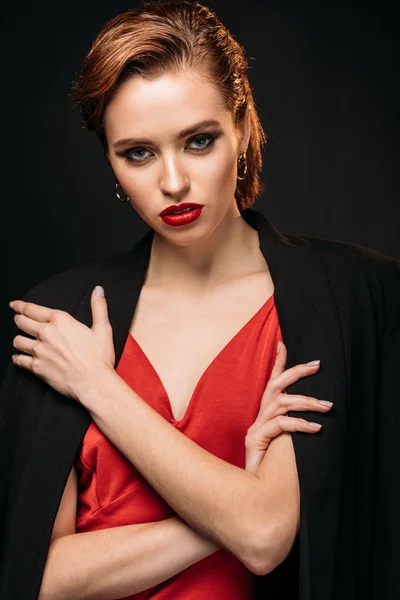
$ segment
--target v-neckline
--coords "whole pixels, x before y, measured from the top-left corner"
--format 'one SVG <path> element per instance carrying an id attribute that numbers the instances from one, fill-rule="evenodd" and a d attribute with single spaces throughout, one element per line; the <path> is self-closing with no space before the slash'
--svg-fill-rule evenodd
<path id="1" fill-rule="evenodd" d="M 158 381 L 164 395 L 171 421 L 177 425 L 180 425 L 186 419 L 200 384 L 212 368 L 216 362 L 221 356 L 231 345 L 237 338 L 269 304 L 272 304 L 274 296 L 274 291 L 263 304 L 249 319 L 230 339 L 210 362 L 201 375 L 196 384 L 191 395 L 183 415 L 179 420 L 175 419 L 172 409 L 171 402 L 165 387 L 159 375 L 148 357 L 138 342 L 129 331 L 128 336 L 135 344 L 147 362 Z"/>

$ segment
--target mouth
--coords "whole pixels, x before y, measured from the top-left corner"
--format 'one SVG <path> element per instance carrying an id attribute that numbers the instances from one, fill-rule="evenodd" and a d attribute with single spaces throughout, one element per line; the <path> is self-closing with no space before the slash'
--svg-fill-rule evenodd
<path id="1" fill-rule="evenodd" d="M 160 213 L 160 216 L 162 216 L 170 214 L 182 214 L 190 211 L 195 209 L 203 207 L 203 205 L 194 203 L 183 203 L 180 205 L 176 205 L 167 207 L 165 210 Z"/>

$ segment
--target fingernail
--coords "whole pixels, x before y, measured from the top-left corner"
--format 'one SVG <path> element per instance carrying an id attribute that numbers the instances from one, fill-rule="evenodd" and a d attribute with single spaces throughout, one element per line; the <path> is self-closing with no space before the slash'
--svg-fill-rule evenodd
<path id="1" fill-rule="evenodd" d="M 12 300 L 9 304 L 9 305 L 12 309 L 14 305 L 14 303 Z"/>
<path id="2" fill-rule="evenodd" d="M 281 341 L 278 341 L 277 348 L 277 353 L 279 353 L 281 345 Z"/>
<path id="3" fill-rule="evenodd" d="M 310 422 L 309 424 L 314 427 L 319 429 L 323 426 L 321 424 L 313 422 Z"/>
<path id="4" fill-rule="evenodd" d="M 320 360 L 313 360 L 315 361 L 311 361 L 307 363 L 306 364 L 310 366 L 318 365 L 320 362 Z"/>
<path id="5" fill-rule="evenodd" d="M 322 400 L 318 400 L 319 403 L 326 406 L 330 407 L 334 404 L 331 402 Z"/>
<path id="6" fill-rule="evenodd" d="M 96 296 L 100 296 L 104 297 L 104 290 L 102 286 L 97 285 L 95 288 L 95 294 Z"/>

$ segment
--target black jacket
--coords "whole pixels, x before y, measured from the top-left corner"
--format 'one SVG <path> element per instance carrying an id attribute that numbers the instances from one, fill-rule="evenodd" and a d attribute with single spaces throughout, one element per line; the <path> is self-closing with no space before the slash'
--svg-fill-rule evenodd
<path id="1" fill-rule="evenodd" d="M 321 431 L 313 435 L 299 432 L 292 433 L 301 493 L 301 528 L 291 553 L 271 574 L 257 578 L 256 598 L 292 600 L 393 600 L 400 597 L 400 462 L 399 458 L 400 410 L 400 264 L 397 260 L 361 246 L 317 238 L 290 236 L 279 232 L 261 212 L 249 208 L 242 213 L 247 222 L 258 231 L 261 250 L 270 269 L 275 288 L 275 301 L 283 338 L 288 350 L 287 367 L 321 358 L 321 368 L 316 374 L 303 378 L 288 388 L 288 393 L 308 395 L 335 402 L 327 414 L 289 411 L 289 416 L 298 416 L 323 423 Z M 0 531 L 2 543 L 0 596 L 2 600 L 37 600 L 54 520 L 67 478 L 91 420 L 89 413 L 79 404 L 59 394 L 39 378 L 10 362 L 0 392 L 0 466 L 1 470 Z M 40 282 L 25 295 L 25 300 L 66 311 L 85 324 L 91 326 L 90 296 L 95 285 L 100 283 L 105 289 L 118 364 L 147 269 L 153 233 L 152 228 L 132 249 L 113 257 L 76 266 Z"/>

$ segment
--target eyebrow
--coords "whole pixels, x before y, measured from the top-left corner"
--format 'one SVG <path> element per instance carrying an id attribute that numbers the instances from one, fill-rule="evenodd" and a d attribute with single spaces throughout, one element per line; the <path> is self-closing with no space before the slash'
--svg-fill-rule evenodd
<path id="1" fill-rule="evenodd" d="M 221 126 L 221 123 L 219 121 L 212 119 L 208 119 L 199 122 L 181 131 L 178 136 L 178 140 L 194 133 L 201 128 L 212 126 Z M 151 140 L 147 138 L 126 138 L 117 141 L 111 145 L 115 148 L 119 148 L 127 145 L 131 145 L 152 144 Z"/>

